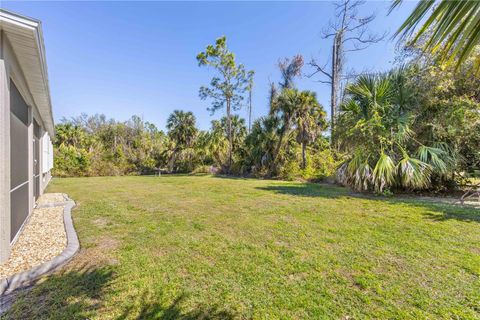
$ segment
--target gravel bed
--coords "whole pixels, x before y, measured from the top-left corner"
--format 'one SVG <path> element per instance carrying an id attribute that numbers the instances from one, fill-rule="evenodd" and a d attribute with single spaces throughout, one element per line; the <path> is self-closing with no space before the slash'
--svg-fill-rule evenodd
<path id="1" fill-rule="evenodd" d="M 0 280 L 13 275 L 25 271 L 50 260 L 62 253 L 66 246 L 67 242 L 63 218 L 63 206 L 54 206 L 56 207 L 35 208 L 18 239 L 12 249 L 10 258 L 4 264 L 0 265 Z M 45 194 L 39 199 L 38 203 L 46 204 L 52 202 L 64 202 L 63 194 Z"/>
<path id="2" fill-rule="evenodd" d="M 37 206 L 52 203 L 57 203 L 64 202 L 65 200 L 64 195 L 61 193 L 45 193 L 47 194 L 43 194 L 37 201 Z"/>

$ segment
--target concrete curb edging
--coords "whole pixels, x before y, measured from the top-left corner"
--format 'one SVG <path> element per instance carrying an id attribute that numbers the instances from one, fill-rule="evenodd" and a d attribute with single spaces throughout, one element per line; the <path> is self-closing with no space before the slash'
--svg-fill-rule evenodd
<path id="1" fill-rule="evenodd" d="M 80 245 L 73 223 L 71 215 L 71 209 L 75 206 L 75 202 L 69 198 L 66 194 L 64 194 L 65 202 L 61 205 L 65 205 L 63 213 L 64 221 L 64 226 L 66 233 L 67 241 L 67 245 L 61 254 L 51 260 L 24 272 L 16 274 L 4 279 L 0 283 L 0 297 L 8 294 L 17 289 L 31 285 L 34 281 L 39 279 L 42 276 L 55 270 L 67 262 L 78 252 Z M 60 205 L 60 203 L 55 203 L 56 205 Z"/>

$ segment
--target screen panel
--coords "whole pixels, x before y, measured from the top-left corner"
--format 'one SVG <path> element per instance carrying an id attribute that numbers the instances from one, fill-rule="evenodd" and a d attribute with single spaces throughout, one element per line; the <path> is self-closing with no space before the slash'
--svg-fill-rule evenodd
<path id="1" fill-rule="evenodd" d="M 11 167 L 10 165 L 11 181 L 11 189 L 12 189 L 23 183 L 28 180 L 28 127 L 21 121 L 11 112 L 10 123 L 10 143 L 11 141 L 10 155 Z"/>
<path id="2" fill-rule="evenodd" d="M 11 237 L 10 242 L 14 239 L 17 233 L 28 216 L 29 210 L 29 203 L 28 199 L 29 189 L 29 184 L 27 183 L 16 189 L 10 193 L 11 207 L 12 212 L 11 217 Z"/>
<path id="3" fill-rule="evenodd" d="M 28 133 L 29 109 L 20 93 L 13 83 L 13 81 L 10 81 L 11 85 L 10 96 L 10 166 L 11 188 L 10 192 L 11 208 L 11 226 L 11 241 L 13 240 L 29 214 L 29 159 L 29 142 Z"/>
<path id="4" fill-rule="evenodd" d="M 14 81 L 10 81 L 10 109 L 13 114 L 21 121 L 22 121 L 24 125 L 28 125 L 28 106 L 21 95 L 19 91 L 13 82 Z"/>

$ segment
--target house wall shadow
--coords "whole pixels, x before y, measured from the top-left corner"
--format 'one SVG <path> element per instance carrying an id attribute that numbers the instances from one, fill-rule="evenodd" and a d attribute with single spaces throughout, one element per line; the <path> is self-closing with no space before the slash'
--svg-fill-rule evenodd
<path id="1" fill-rule="evenodd" d="M 114 294 L 110 284 L 115 280 L 116 274 L 114 266 L 87 266 L 83 265 L 55 273 L 34 283 L 27 289 L 19 290 L 13 293 L 14 302 L 9 311 L 0 316 L 1 320 L 12 319 L 89 319 L 96 316 L 101 316 L 102 309 L 104 301 Z M 198 305 L 194 309 L 184 310 L 181 305 L 186 301 L 187 295 L 180 295 L 171 303 L 166 305 L 161 297 L 145 293 L 131 300 L 136 302 L 125 301 L 130 307 L 124 308 L 122 314 L 115 319 L 120 320 L 128 319 L 189 320 L 203 319 L 222 320 L 235 319 L 239 317 L 229 311 L 223 310 L 215 305 Z"/>
<path id="2" fill-rule="evenodd" d="M 103 267 L 95 267 L 83 265 L 74 269 L 63 270 L 48 276 L 39 280 L 27 289 L 18 290 L 13 293 L 15 296 L 14 302 L 9 311 L 0 317 L 2 319 L 50 319 L 54 318 L 69 319 L 86 319 L 100 307 L 103 300 L 102 298 L 109 289 L 109 285 L 115 274 L 114 270 L 111 266 Z"/>
<path id="3" fill-rule="evenodd" d="M 228 311 L 220 309 L 216 306 L 206 306 L 204 305 L 195 307 L 193 310 L 187 311 L 183 311 L 181 306 L 186 298 L 186 295 L 182 294 L 176 297 L 172 303 L 166 306 L 159 301 L 154 295 L 144 293 L 137 301 L 140 306 L 140 309 L 132 307 L 127 308 L 116 320 L 136 319 L 139 320 L 198 320 L 204 320 L 208 319 L 215 320 L 229 320 L 239 318 L 236 315 Z"/>

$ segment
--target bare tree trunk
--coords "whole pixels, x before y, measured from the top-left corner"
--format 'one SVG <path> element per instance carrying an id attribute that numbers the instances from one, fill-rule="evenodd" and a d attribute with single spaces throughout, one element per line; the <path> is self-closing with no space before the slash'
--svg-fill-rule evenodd
<path id="1" fill-rule="evenodd" d="M 227 173 L 230 173 L 232 164 L 232 147 L 233 143 L 231 125 L 231 103 L 230 98 L 227 98 L 226 102 L 227 108 L 227 132 L 229 144 L 228 151 L 228 164 Z"/>
<path id="2" fill-rule="evenodd" d="M 305 169 L 307 164 L 306 153 L 306 143 L 304 142 L 302 142 L 302 169 Z"/>
<path id="3" fill-rule="evenodd" d="M 358 13 L 358 9 L 364 2 L 362 1 L 342 0 L 334 4 L 336 13 L 334 18 L 327 30 L 323 31 L 323 38 L 325 39 L 333 37 L 331 70 L 327 71 L 328 67 L 319 64 L 314 58 L 309 64 L 316 69 L 309 77 L 318 74 L 322 75 L 326 80 L 319 81 L 329 85 L 331 89 L 331 130 L 332 134 L 331 145 L 336 149 L 335 134 L 335 128 L 338 115 L 338 106 L 340 98 L 342 79 L 343 79 L 344 55 L 346 52 L 359 51 L 364 50 L 372 44 L 380 42 L 386 37 L 386 33 L 378 35 L 367 32 L 368 25 L 375 19 L 375 15 L 361 16 Z"/>
<path id="4" fill-rule="evenodd" d="M 333 42 L 332 53 L 332 68 L 331 72 L 332 76 L 331 95 L 331 126 L 332 134 L 334 129 L 336 116 L 336 111 L 337 87 L 338 83 L 337 64 L 337 36 L 336 34 Z"/>
<path id="5" fill-rule="evenodd" d="M 250 134 L 251 132 L 251 126 L 252 110 L 252 91 L 250 88 L 249 93 L 249 113 L 248 128 Z"/>
<path id="6" fill-rule="evenodd" d="M 338 95 L 340 87 L 340 82 L 343 63 L 342 55 L 343 47 L 343 30 L 336 33 L 334 38 L 332 52 L 332 68 L 331 73 L 332 77 L 331 90 L 331 139 L 332 145 L 334 148 L 336 144 L 334 140 L 335 138 L 334 132 L 337 118 Z"/>

